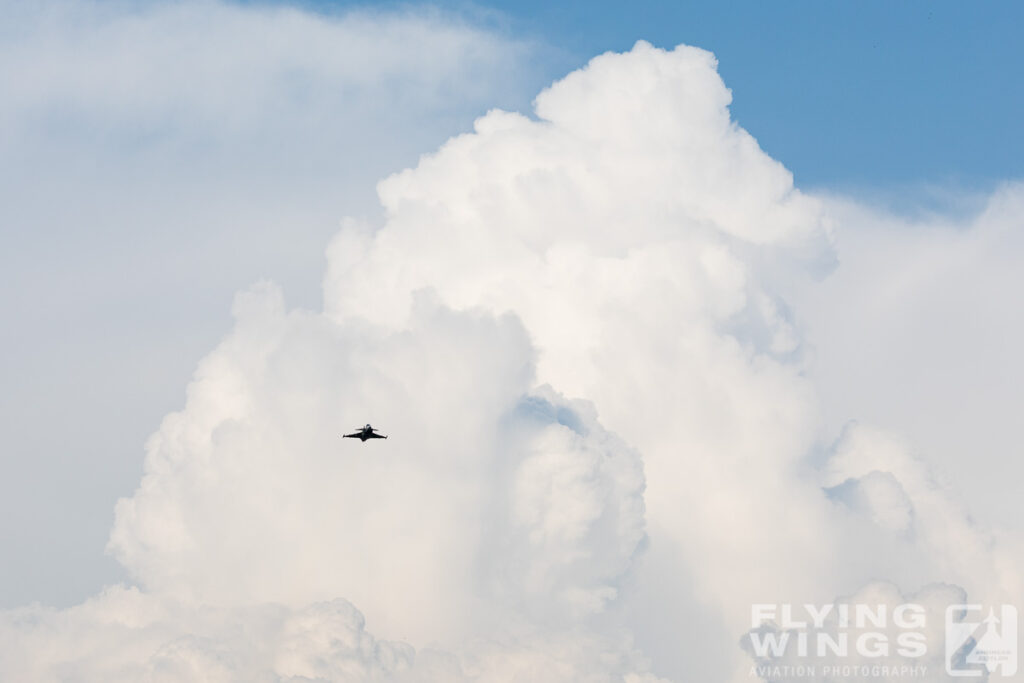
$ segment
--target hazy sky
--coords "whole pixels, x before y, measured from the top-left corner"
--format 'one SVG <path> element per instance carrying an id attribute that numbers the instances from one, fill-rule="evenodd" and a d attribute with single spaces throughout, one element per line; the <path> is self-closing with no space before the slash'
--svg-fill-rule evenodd
<path id="1" fill-rule="evenodd" d="M 0 2 L 0 263 L 9 283 L 0 298 L 9 319 L 0 338 L 0 543 L 0 674 L 39 681 L 71 667 L 88 680 L 290 679 L 495 680 L 558 670 L 610 680 L 749 680 L 739 642 L 753 600 L 825 601 L 856 593 L 895 602 L 945 585 L 981 600 L 1019 602 L 1024 517 L 1015 498 L 1023 470 L 1016 426 L 1024 406 L 1022 279 L 1024 214 L 1020 10 L 1016 4 L 646 3 L 373 5 L 197 2 Z M 338 442 L 339 433 L 370 420 L 393 436 L 382 447 Z M 339 641 L 374 645 L 318 651 L 312 643 Z"/>

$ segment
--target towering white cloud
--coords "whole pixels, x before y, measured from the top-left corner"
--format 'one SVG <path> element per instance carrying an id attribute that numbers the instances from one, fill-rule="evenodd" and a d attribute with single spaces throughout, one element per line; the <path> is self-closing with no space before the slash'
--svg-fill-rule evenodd
<path id="1" fill-rule="evenodd" d="M 168 417 L 149 445 L 147 473 L 136 496 L 119 504 L 110 548 L 147 589 L 201 603 L 242 605 L 269 601 L 298 605 L 344 595 L 389 632 L 420 642 L 463 640 L 494 621 L 523 611 L 586 614 L 599 610 L 617 593 L 613 583 L 626 572 L 643 536 L 643 476 L 639 455 L 602 428 L 587 404 L 571 404 L 548 388 L 533 394 L 532 349 L 516 318 L 454 312 L 422 298 L 407 327 L 393 333 L 363 324 L 340 325 L 320 315 L 285 311 L 279 291 L 267 286 L 241 296 L 236 307 L 236 331 L 200 366 L 184 412 Z M 340 442 L 341 431 L 371 416 L 391 434 L 388 442 Z M 498 614 L 481 613 L 480 605 L 500 606 Z"/>
<path id="2" fill-rule="evenodd" d="M 183 389 L 197 363 L 226 334 L 231 297 L 260 278 L 270 278 L 287 290 L 290 306 L 320 307 L 324 248 L 343 214 L 378 215 L 375 183 L 386 174 L 410 164 L 492 106 L 522 106 L 550 77 L 539 72 L 545 49 L 450 13 L 424 8 L 350 9 L 284 6 L 296 3 L 199 0 L 108 2 L 104 0 L 0 0 L 0 236 L 0 266 L 9 284 L 0 293 L 11 334 L 0 335 L 0 371 L 6 388 L 0 426 L 12 459 L 0 480 L 0 531 L 8 560 L 0 566 L 0 605 L 14 605 L 32 598 L 72 605 L 122 574 L 102 553 L 116 499 L 133 491 L 139 476 L 141 446 L 165 413 L 180 406 Z M 31 519 L 28 532 L 15 520 Z"/>
<path id="3" fill-rule="evenodd" d="M 663 534 L 652 542 L 674 544 L 686 558 L 703 598 L 739 613 L 760 590 L 806 587 L 806 577 L 792 574 L 793 564 L 830 569 L 820 552 L 824 499 L 814 487 L 793 487 L 788 468 L 805 453 L 813 436 L 814 409 L 810 388 L 787 359 L 798 352 L 798 339 L 762 263 L 784 259 L 816 266 L 829 239 L 821 204 L 794 189 L 789 174 L 729 119 L 729 97 L 709 53 L 685 46 L 668 53 L 641 42 L 627 55 L 603 55 L 538 96 L 537 119 L 496 111 L 477 122 L 475 133 L 456 138 L 419 166 L 383 181 L 380 192 L 389 220 L 375 235 L 350 225 L 330 246 L 325 313 L 337 320 L 368 319 L 396 329 L 406 326 L 415 293 L 426 287 L 451 306 L 516 312 L 538 345 L 538 379 L 593 401 L 604 421 L 642 451 L 648 477 L 647 501 L 651 523 Z"/>
<path id="4" fill-rule="evenodd" d="M 901 433 L 935 467 L 939 479 L 951 482 L 978 518 L 1024 532 L 1024 519 L 1014 497 L 1016 483 L 1024 474 L 1016 418 L 1024 405 L 1019 391 L 1024 375 L 1019 350 L 1024 340 L 1024 311 L 1012 304 L 1012 294 L 1024 287 L 1021 262 L 1024 251 L 1024 186 L 1019 182 L 1002 184 L 989 195 L 973 196 L 959 215 L 901 216 L 846 199 L 831 198 L 828 205 L 844 228 L 839 240 L 839 269 L 818 286 L 802 291 L 794 302 L 807 324 L 806 336 L 815 344 L 813 374 L 829 430 L 836 431 L 851 417 Z"/>
<path id="5" fill-rule="evenodd" d="M 821 427 L 799 328 L 784 295 L 798 281 L 808 288 L 833 259 L 834 207 L 795 190 L 790 175 L 729 118 L 729 95 L 708 52 L 683 46 L 668 52 L 640 42 L 630 53 L 602 55 L 537 96 L 536 118 L 494 110 L 418 165 L 381 182 L 382 226 L 349 221 L 329 246 L 323 312 L 288 311 L 276 286 L 263 284 L 237 298 L 234 331 L 200 365 L 183 411 L 168 416 L 147 445 L 146 473 L 133 497 L 120 501 L 109 547 L 147 592 L 115 590 L 97 599 L 95 612 L 28 613 L 44 636 L 33 642 L 19 614 L 5 614 L 15 667 L 67 619 L 108 623 L 119 599 L 139 601 L 131 616 L 160 605 L 174 613 L 128 626 L 137 645 L 123 663 L 183 679 L 202 669 L 231 680 L 257 675 L 272 680 L 650 680 L 654 677 L 751 680 L 743 648 L 753 602 L 829 602 L 844 594 L 890 602 L 944 580 L 959 585 L 923 596 L 981 594 L 987 599 L 1019 600 L 1013 552 L 970 521 L 922 464 L 885 433 L 854 425 L 823 460 L 811 458 Z M 340 431 L 369 419 L 390 434 L 386 443 L 341 443 Z M 706 648 L 700 633 L 722 634 L 729 647 Z"/>

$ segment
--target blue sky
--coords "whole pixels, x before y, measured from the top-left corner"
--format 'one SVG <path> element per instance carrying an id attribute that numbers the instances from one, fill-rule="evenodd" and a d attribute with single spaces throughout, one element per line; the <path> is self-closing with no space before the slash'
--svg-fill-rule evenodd
<path id="1" fill-rule="evenodd" d="M 573 0 L 566 2 L 438 2 L 433 5 L 501 29 L 516 37 L 536 39 L 552 48 L 544 75 L 552 80 L 600 52 L 628 50 L 638 38 L 666 48 L 684 42 L 716 53 L 721 75 L 734 94 L 733 117 L 756 137 L 764 150 L 785 163 L 801 186 L 875 191 L 938 185 L 966 190 L 986 188 L 996 181 L 1024 176 L 1024 90 L 1018 86 L 1024 73 L 1024 44 L 1019 39 L 1024 13 L 1021 3 L 905 2 L 664 2 L 629 3 Z M 354 7 L 396 7 L 395 3 L 310 2 L 306 4 L 322 11 Z"/>

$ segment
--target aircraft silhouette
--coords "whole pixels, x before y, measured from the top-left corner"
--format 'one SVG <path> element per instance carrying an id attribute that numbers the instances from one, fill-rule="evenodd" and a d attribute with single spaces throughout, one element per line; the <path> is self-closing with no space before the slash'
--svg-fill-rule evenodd
<path id="1" fill-rule="evenodd" d="M 343 435 L 343 438 L 358 438 L 363 442 L 369 439 L 378 439 L 382 438 L 386 440 L 387 436 L 376 433 L 376 432 L 369 423 L 368 423 L 356 432 Z"/>

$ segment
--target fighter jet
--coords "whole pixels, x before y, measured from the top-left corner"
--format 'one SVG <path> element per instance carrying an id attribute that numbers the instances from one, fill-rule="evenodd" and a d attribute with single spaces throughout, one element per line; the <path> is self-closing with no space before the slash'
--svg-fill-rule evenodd
<path id="1" fill-rule="evenodd" d="M 378 439 L 382 438 L 386 440 L 387 436 L 376 433 L 370 424 L 365 424 L 359 431 L 349 434 L 342 435 L 345 438 L 358 438 L 363 442 L 369 439 Z"/>

